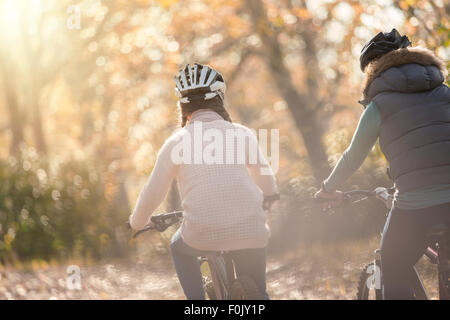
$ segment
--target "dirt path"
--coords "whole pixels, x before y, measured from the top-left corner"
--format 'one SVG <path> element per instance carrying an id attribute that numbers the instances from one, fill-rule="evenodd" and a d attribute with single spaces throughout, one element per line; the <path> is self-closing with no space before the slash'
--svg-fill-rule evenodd
<path id="1" fill-rule="evenodd" d="M 81 290 L 69 290 L 67 286 L 67 276 L 66 267 L 53 267 L 31 271 L 16 271 L 7 269 L 1 270 L 0 291 L 0 299 L 182 299 L 183 295 L 173 268 L 168 265 L 150 268 L 143 264 L 136 265 L 122 264 L 102 264 L 97 266 L 81 267 Z M 343 278 L 335 279 L 330 275 L 312 274 L 311 266 L 304 265 L 297 266 L 293 264 L 285 265 L 271 261 L 268 265 L 268 287 L 269 293 L 273 299 L 351 299 L 354 293 L 347 289 L 342 285 L 332 285 L 342 280 L 354 278 L 350 266 L 343 270 Z M 322 286 L 317 286 L 317 281 L 322 282 Z M 349 281 L 349 286 L 354 285 Z"/>
<path id="2" fill-rule="evenodd" d="M 30 272 L 24 271 L 3 270 L 0 282 L 0 299 L 178 299 L 182 298 L 182 292 L 179 287 L 175 273 L 170 270 L 159 268 L 149 269 L 147 265 L 140 264 L 136 265 L 122 264 L 102 264 L 96 266 L 80 267 L 81 275 L 81 290 L 69 290 L 67 283 L 67 267 L 51 267 L 45 270 L 38 270 Z"/>
<path id="3" fill-rule="evenodd" d="M 38 268 L 33 271 L 21 271 L 6 269 L 0 269 L 0 299 L 180 299 L 184 298 L 172 265 L 167 261 L 166 263 L 150 264 L 111 263 L 85 267 L 81 266 L 81 290 L 69 290 L 67 284 L 67 266 Z M 321 255 L 321 260 L 297 253 L 290 257 L 283 257 L 283 263 L 269 258 L 267 270 L 267 278 L 268 292 L 272 299 L 354 299 L 356 285 L 363 261 L 370 261 L 370 255 L 362 256 L 355 262 L 354 255 L 349 255 L 350 259 L 340 257 L 332 260 L 324 260 L 323 256 L 327 256 L 327 253 Z M 428 263 L 422 263 L 423 267 L 419 267 L 419 272 L 425 273 L 425 283 L 433 297 L 437 296 L 436 288 L 438 284 Z"/>

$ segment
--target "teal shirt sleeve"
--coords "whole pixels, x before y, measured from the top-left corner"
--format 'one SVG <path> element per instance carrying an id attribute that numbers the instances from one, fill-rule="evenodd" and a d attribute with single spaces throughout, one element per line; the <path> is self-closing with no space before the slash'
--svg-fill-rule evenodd
<path id="1" fill-rule="evenodd" d="M 326 190 L 336 190 L 341 185 L 361 166 L 365 159 L 372 149 L 378 138 L 381 119 L 379 112 L 374 102 L 372 100 L 363 113 L 360 120 L 349 147 L 345 150 L 331 174 L 324 182 Z"/>

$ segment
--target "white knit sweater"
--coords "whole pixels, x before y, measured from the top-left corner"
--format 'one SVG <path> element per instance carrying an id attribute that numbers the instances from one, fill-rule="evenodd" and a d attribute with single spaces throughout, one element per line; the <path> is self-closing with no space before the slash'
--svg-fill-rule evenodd
<path id="1" fill-rule="evenodd" d="M 184 219 L 181 228 L 183 240 L 190 246 L 202 250 L 234 250 L 266 247 L 269 236 L 265 213 L 262 208 L 263 194 L 271 195 L 277 192 L 275 180 L 269 165 L 257 146 L 259 161 L 255 164 L 248 160 L 251 143 L 257 143 L 255 135 L 245 126 L 223 120 L 220 115 L 210 110 L 199 110 L 193 113 L 188 125 L 174 133 L 160 149 L 154 169 L 140 194 L 134 211 L 130 218 L 130 225 L 137 230 L 142 229 L 148 222 L 151 215 L 164 199 L 168 191 L 173 178 L 177 177 L 184 215 Z M 198 136 L 200 125 L 204 134 L 210 128 L 209 133 L 222 133 L 225 138 L 227 130 L 239 130 L 249 136 L 246 144 L 244 163 L 237 158 L 237 143 L 234 143 L 234 157 L 233 165 L 225 159 L 233 150 L 233 145 L 224 142 L 221 150 L 215 149 L 214 155 L 222 153 L 224 163 L 212 163 L 199 158 L 195 148 L 202 147 L 204 156 L 207 151 L 207 145 L 211 147 L 214 140 Z M 181 141 L 187 141 L 192 148 L 191 155 L 179 151 Z M 183 161 L 179 158 L 174 160 L 174 154 L 184 156 Z M 263 175 L 262 170 L 267 170 Z"/>

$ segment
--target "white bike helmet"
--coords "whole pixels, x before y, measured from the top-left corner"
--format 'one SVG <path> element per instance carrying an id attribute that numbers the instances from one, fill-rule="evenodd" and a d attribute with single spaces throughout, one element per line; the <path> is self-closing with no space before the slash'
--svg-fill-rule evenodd
<path id="1" fill-rule="evenodd" d="M 207 100 L 211 99 L 218 95 L 223 99 L 226 90 L 226 86 L 223 78 L 221 74 L 209 66 L 196 63 L 192 65 L 188 64 L 174 77 L 176 86 L 175 91 L 176 95 L 180 98 L 180 102 L 185 103 L 189 103 L 189 95 L 194 93 L 197 94 L 204 94 L 204 99 Z"/>

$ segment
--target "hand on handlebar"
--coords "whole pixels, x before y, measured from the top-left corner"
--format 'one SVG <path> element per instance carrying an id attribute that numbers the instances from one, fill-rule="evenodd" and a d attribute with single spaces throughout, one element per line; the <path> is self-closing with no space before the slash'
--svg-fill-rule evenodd
<path id="1" fill-rule="evenodd" d="M 315 199 L 317 199 L 322 202 L 322 211 L 326 211 L 331 210 L 332 214 L 334 211 L 331 209 L 334 208 L 339 207 L 342 203 L 344 199 L 343 194 L 343 192 L 337 190 L 333 192 L 327 192 L 322 189 L 320 189 L 314 196 Z"/>
<path id="2" fill-rule="evenodd" d="M 183 216 L 183 211 L 175 211 L 173 212 L 160 214 L 152 215 L 145 226 L 145 227 L 135 233 L 133 237 L 134 238 L 143 233 L 150 230 L 155 230 L 159 232 L 164 232 L 168 228 L 181 220 Z"/>
<path id="3" fill-rule="evenodd" d="M 155 228 L 155 223 L 150 220 L 145 226 L 144 229 L 151 229 Z"/>

